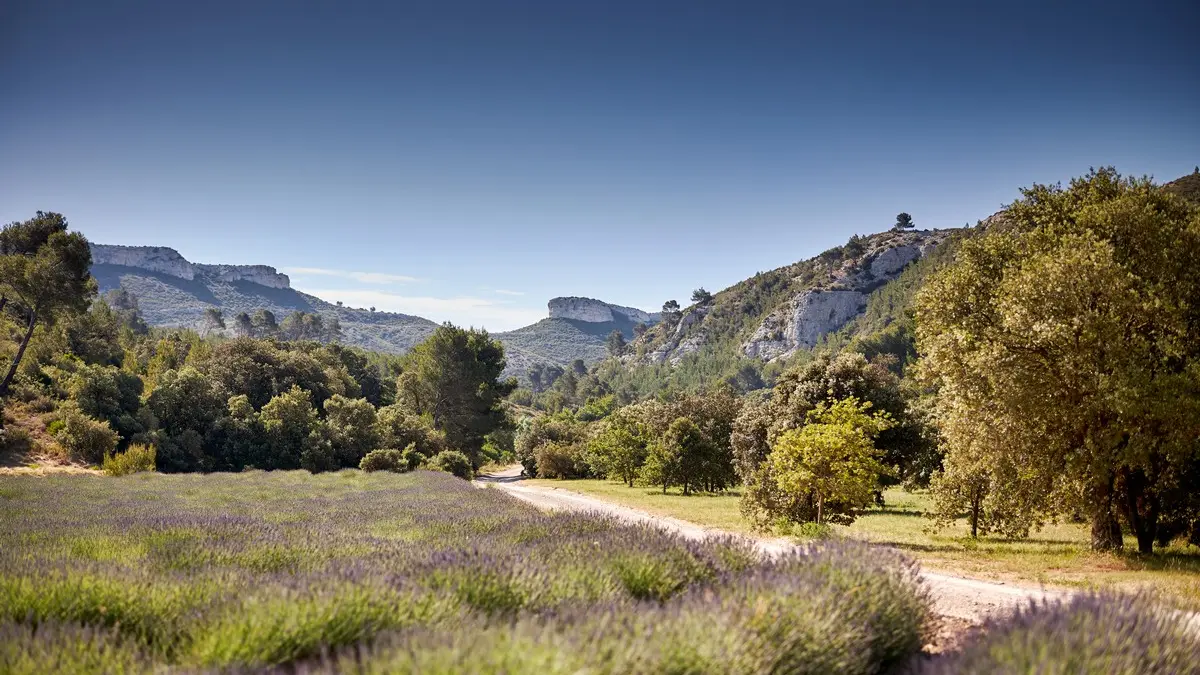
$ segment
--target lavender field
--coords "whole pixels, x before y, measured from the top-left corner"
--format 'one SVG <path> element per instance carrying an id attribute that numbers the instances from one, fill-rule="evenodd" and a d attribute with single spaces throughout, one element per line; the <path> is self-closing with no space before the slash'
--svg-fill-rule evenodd
<path id="1" fill-rule="evenodd" d="M 290 672 L 429 673 L 880 673 L 904 667 L 921 648 L 930 622 L 929 602 L 913 564 L 895 553 L 849 545 L 834 545 L 803 555 L 762 562 L 740 541 L 692 542 L 655 530 L 588 516 L 543 514 L 495 490 L 480 490 L 446 474 L 345 472 L 317 475 L 300 472 L 187 475 L 139 474 L 121 478 L 83 476 L 11 477 L 0 483 L 0 673 L 286 670 Z"/>

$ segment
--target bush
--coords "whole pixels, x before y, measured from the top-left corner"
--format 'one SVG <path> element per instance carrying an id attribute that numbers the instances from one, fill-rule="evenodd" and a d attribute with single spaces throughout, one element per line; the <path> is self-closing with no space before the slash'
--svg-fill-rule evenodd
<path id="1" fill-rule="evenodd" d="M 473 468 L 471 462 L 464 453 L 452 450 L 444 450 L 430 459 L 427 465 L 430 469 L 447 472 L 466 480 L 470 480 L 473 476 Z"/>
<path id="2" fill-rule="evenodd" d="M 590 473 L 585 457 L 583 444 L 551 441 L 539 446 L 535 452 L 537 472 L 537 476 L 541 478 L 575 479 L 587 477 Z"/>
<path id="3" fill-rule="evenodd" d="M 385 471 L 398 472 L 404 472 L 409 470 L 405 457 L 405 453 L 394 449 L 377 449 L 365 454 L 358 467 L 365 472 Z"/>
<path id="4" fill-rule="evenodd" d="M 7 426 L 0 429 L 0 452 L 10 453 L 16 455 L 23 455 L 32 449 L 33 443 L 31 435 L 24 429 L 16 426 Z"/>
<path id="5" fill-rule="evenodd" d="M 118 441 L 118 435 L 111 428 L 107 422 L 100 422 L 89 418 L 76 410 L 67 409 L 62 412 L 61 425 L 54 425 L 56 439 L 67 451 L 70 457 L 95 464 L 101 463 L 106 455 L 114 450 Z"/>
<path id="6" fill-rule="evenodd" d="M 402 453 L 402 464 L 408 470 L 414 470 L 423 465 L 426 461 L 426 456 L 417 450 L 414 444 L 410 444 Z"/>
<path id="7" fill-rule="evenodd" d="M 125 452 L 114 454 L 106 453 L 103 460 L 102 470 L 109 476 L 120 476 L 140 472 L 153 472 L 156 468 L 156 450 L 153 445 L 131 445 Z"/>
<path id="8" fill-rule="evenodd" d="M 1033 604 L 1006 618 L 994 620 L 985 624 L 982 637 L 951 657 L 922 672 L 995 674 L 1026 673 L 1096 675 L 1112 673 L 1200 673 L 1200 662 L 1195 657 L 1200 651 L 1200 640 L 1188 632 L 1182 613 L 1155 605 L 1148 597 L 1086 594 L 1076 596 L 1066 603 Z"/>

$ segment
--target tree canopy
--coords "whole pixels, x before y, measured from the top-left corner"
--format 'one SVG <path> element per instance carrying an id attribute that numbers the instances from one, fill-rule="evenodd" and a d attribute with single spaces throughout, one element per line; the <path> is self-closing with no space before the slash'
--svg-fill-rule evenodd
<path id="1" fill-rule="evenodd" d="M 1002 223 L 980 237 L 964 242 L 953 265 L 934 275 L 918 297 L 917 334 L 922 374 L 938 392 L 937 412 L 946 442 L 947 462 L 958 473 L 970 469 L 976 483 L 986 483 L 994 526 L 1017 535 L 1047 519 L 1083 511 L 1091 519 L 1093 548 L 1110 549 L 1122 546 L 1119 513 L 1135 534 L 1141 551 L 1149 551 L 1174 488 L 1198 461 L 1196 440 L 1200 435 L 1200 267 L 1200 209 L 1142 179 L 1122 177 L 1111 169 L 1100 169 L 1063 186 L 1035 185 L 1007 210 Z"/>

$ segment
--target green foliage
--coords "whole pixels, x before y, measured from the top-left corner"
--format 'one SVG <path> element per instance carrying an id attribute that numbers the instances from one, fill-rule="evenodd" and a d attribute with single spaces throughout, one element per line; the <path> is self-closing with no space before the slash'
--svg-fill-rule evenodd
<path id="1" fill-rule="evenodd" d="M 691 302 L 698 304 L 705 304 L 712 301 L 713 295 L 702 287 L 701 287 L 694 290 L 691 295 Z"/>
<path id="2" fill-rule="evenodd" d="M 369 452 L 361 460 L 359 467 L 363 472 L 386 471 L 401 473 L 410 470 L 401 451 L 393 449 L 377 449 Z"/>
<path id="3" fill-rule="evenodd" d="M 84 311 L 96 293 L 96 284 L 90 274 L 91 253 L 87 240 L 79 233 L 67 233 L 67 220 L 60 214 L 38 212 L 34 219 L 21 223 L 13 222 L 0 231 L 0 262 L 0 307 L 18 316 L 25 325 L 25 330 L 5 376 L 0 383 L 0 395 L 6 395 L 39 321 L 50 326 L 60 318 Z"/>
<path id="4" fill-rule="evenodd" d="M 72 458 L 93 464 L 98 464 L 103 461 L 105 455 L 114 451 L 118 441 L 118 435 L 107 423 L 94 420 L 86 416 L 75 407 L 63 407 L 59 413 L 59 424 L 53 432 L 57 440 Z"/>
<path id="5" fill-rule="evenodd" d="M 606 347 L 610 356 L 619 357 L 625 353 L 627 346 L 625 338 L 622 332 L 618 329 L 614 329 L 606 339 Z"/>
<path id="6" fill-rule="evenodd" d="M 376 427 L 380 445 L 393 448 L 405 448 L 412 447 L 426 457 L 431 457 L 447 447 L 444 435 L 435 429 L 424 419 L 416 416 L 403 405 L 395 404 L 378 409 Z"/>
<path id="7" fill-rule="evenodd" d="M 516 435 L 515 442 L 515 453 L 517 461 L 521 463 L 526 474 L 530 476 L 542 475 L 538 464 L 537 454 L 540 447 L 549 443 L 554 443 L 572 445 L 582 443 L 586 438 L 586 427 L 569 412 L 544 416 L 523 422 Z"/>
<path id="8" fill-rule="evenodd" d="M 317 429 L 317 414 L 308 392 L 294 385 L 291 389 L 273 398 L 264 406 L 259 416 L 265 435 L 270 468 L 291 469 L 300 468 L 300 458 L 307 452 L 316 453 L 320 440 L 313 432 Z"/>
<path id="9" fill-rule="evenodd" d="M 446 324 L 441 326 L 425 341 L 415 347 L 404 359 L 405 372 L 398 386 L 397 397 L 402 396 L 409 407 L 421 415 L 428 415 L 435 428 L 443 432 L 449 445 L 466 453 L 469 457 L 478 458 L 486 435 L 508 423 L 500 404 L 504 398 L 516 388 L 516 380 L 499 380 L 506 366 L 503 345 L 489 337 L 486 331 L 468 330 Z"/>
<path id="10" fill-rule="evenodd" d="M 459 478 L 470 481 L 474 474 L 474 469 L 469 458 L 464 453 L 454 450 L 443 450 L 428 460 L 427 465 L 430 469 L 450 473 Z"/>
<path id="11" fill-rule="evenodd" d="M 1124 178 L 1107 168 L 1073 181 L 1068 187 L 1035 185 L 1007 210 L 1003 224 L 961 245 L 954 264 L 933 276 L 918 298 L 917 333 L 924 377 L 939 390 L 937 412 L 946 444 L 948 464 L 972 456 L 971 472 L 988 479 L 986 503 L 1008 507 L 990 512 L 990 522 L 1003 532 L 1019 535 L 1046 519 L 1083 513 L 1090 518 L 1095 549 L 1120 548 L 1122 541 L 1118 511 L 1137 538 L 1140 551 L 1149 552 L 1158 530 L 1158 515 L 1180 503 L 1173 486 L 1196 464 L 1195 439 L 1200 433 L 1200 304 L 1200 269 L 1192 261 L 1200 258 L 1200 208 L 1143 180 Z"/>
<path id="12" fill-rule="evenodd" d="M 102 469 L 108 476 L 119 476 L 142 472 L 152 472 L 156 470 L 156 451 L 153 445 L 132 444 L 125 451 L 114 454 L 106 453 L 103 459 Z"/>
<path id="13" fill-rule="evenodd" d="M 555 479 L 568 479 L 585 478 L 591 476 L 591 471 L 588 461 L 585 446 L 580 443 L 569 443 L 554 441 L 549 441 L 537 447 L 535 454 L 537 477 Z"/>
<path id="14" fill-rule="evenodd" d="M 894 230 L 899 231 L 909 230 L 915 228 L 915 224 L 910 214 L 901 211 L 896 217 L 896 221 L 893 227 Z"/>
<path id="15" fill-rule="evenodd" d="M 110 366 L 88 365 L 84 364 L 77 367 L 69 379 L 67 385 L 69 396 L 84 414 L 96 419 L 105 421 L 126 441 L 146 429 L 143 421 L 138 419 L 143 383 L 141 379 L 133 374 Z"/>
<path id="16" fill-rule="evenodd" d="M 648 431 L 635 415 L 621 410 L 597 424 L 597 429 L 588 442 L 589 463 L 597 473 L 610 479 L 620 480 L 632 487 L 639 476 L 641 469 L 647 458 Z"/>
<path id="17" fill-rule="evenodd" d="M 365 399 L 352 399 L 336 394 L 325 402 L 325 428 L 338 464 L 345 467 L 357 466 L 366 454 L 379 445 L 380 437 L 377 426 L 377 416 L 375 408 Z"/>
<path id="18" fill-rule="evenodd" d="M 839 400 L 831 405 L 823 403 L 808 413 L 805 426 L 784 432 L 776 440 L 767 459 L 773 479 L 781 492 L 812 501 L 814 509 L 813 522 L 825 523 L 828 515 L 827 506 L 837 505 L 838 514 L 848 518 L 870 504 L 879 485 L 879 478 L 887 470 L 878 460 L 880 452 L 875 445 L 875 438 L 894 424 L 886 414 L 870 414 L 871 405 L 851 397 Z"/>

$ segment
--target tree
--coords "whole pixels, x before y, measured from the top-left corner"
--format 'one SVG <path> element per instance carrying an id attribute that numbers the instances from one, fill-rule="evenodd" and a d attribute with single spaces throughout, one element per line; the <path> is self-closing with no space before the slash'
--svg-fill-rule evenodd
<path id="1" fill-rule="evenodd" d="M 636 339 L 645 334 L 648 331 L 649 327 L 645 322 L 639 322 L 633 325 L 633 333 Z"/>
<path id="2" fill-rule="evenodd" d="M 533 393 L 540 393 L 544 390 L 544 386 L 542 380 L 543 373 L 545 368 L 544 364 L 535 364 L 528 372 L 528 377 L 531 383 Z"/>
<path id="3" fill-rule="evenodd" d="M 226 326 L 222 311 L 219 307 L 210 307 L 205 309 L 203 323 L 204 333 L 210 333 L 219 330 L 224 330 Z"/>
<path id="4" fill-rule="evenodd" d="M 581 377 L 587 374 L 587 367 L 585 363 L 582 359 L 575 359 L 570 364 L 570 369 L 577 377 Z"/>
<path id="5" fill-rule="evenodd" d="M 66 221 L 60 214 L 38 212 L 34 219 L 21 223 L 12 223 L 0 231 L 0 248 L 14 252 L 0 255 L 0 299 L 6 311 L 12 311 L 25 323 L 25 331 L 0 387 L 0 396 L 6 395 L 39 322 L 49 325 L 65 315 L 84 311 L 96 293 L 96 284 L 90 274 L 91 254 L 87 240 L 79 233 L 68 233 Z M 48 231 L 43 243 L 41 236 Z"/>
<path id="6" fill-rule="evenodd" d="M 646 459 L 648 436 L 645 426 L 639 423 L 635 416 L 618 411 L 600 423 L 599 430 L 588 442 L 589 461 L 598 473 L 610 479 L 620 479 L 632 488 Z"/>
<path id="7" fill-rule="evenodd" d="M 678 323 L 682 317 L 682 313 L 678 302 L 674 300 L 669 300 L 662 306 L 661 321 L 668 326 L 673 326 Z"/>
<path id="8" fill-rule="evenodd" d="M 662 486 L 664 494 L 669 486 L 680 485 L 685 495 L 701 485 L 705 461 L 712 452 L 711 444 L 694 422 L 686 417 L 679 417 L 673 420 L 662 437 L 652 444 L 641 473 L 643 481 L 649 484 Z"/>
<path id="9" fill-rule="evenodd" d="M 916 226 L 910 214 L 901 211 L 896 217 L 896 222 L 893 228 L 896 231 L 903 231 L 912 229 Z"/>
<path id="10" fill-rule="evenodd" d="M 881 452 L 875 447 L 874 438 L 893 424 L 885 414 L 870 414 L 871 404 L 850 397 L 831 404 L 822 403 L 808 415 L 807 422 L 803 427 L 784 432 L 775 443 L 768 458 L 774 476 L 781 491 L 811 499 L 814 507 L 814 522 L 826 523 L 827 505 L 836 504 L 841 515 L 852 517 L 854 512 L 871 504 L 881 476 L 887 469 L 877 460 Z"/>
<path id="11" fill-rule="evenodd" d="M 606 340 L 606 345 L 610 356 L 617 357 L 623 355 L 627 346 L 625 338 L 622 332 L 618 329 L 614 329 L 608 336 Z"/>
<path id="12" fill-rule="evenodd" d="M 377 412 L 376 431 L 378 435 L 380 447 L 400 450 L 412 447 L 418 452 L 426 457 L 430 457 L 445 449 L 445 436 L 434 429 L 424 420 L 402 405 L 395 404 L 381 408 Z"/>
<path id="13" fill-rule="evenodd" d="M 696 289 L 692 292 L 691 299 L 693 303 L 704 304 L 710 302 L 713 298 L 712 294 L 702 287 Z"/>
<path id="14" fill-rule="evenodd" d="M 317 450 L 321 439 L 314 434 L 318 426 L 318 416 L 308 393 L 294 384 L 290 389 L 273 398 L 264 406 L 259 414 L 268 446 L 268 465 L 260 468 L 281 469 L 300 469 L 303 456 Z"/>
<path id="15" fill-rule="evenodd" d="M 266 309 L 259 309 L 251 318 L 251 334 L 255 337 L 265 338 L 266 337 L 275 337 L 278 333 L 279 327 L 274 313 Z"/>
<path id="16" fill-rule="evenodd" d="M 405 359 L 406 392 L 418 414 L 430 416 L 436 428 L 444 432 L 450 446 L 465 453 L 477 462 L 486 434 L 508 423 L 500 403 L 518 386 L 515 379 L 501 381 L 500 377 L 506 366 L 503 346 L 482 330 L 462 329 L 448 323 L 439 326 L 429 338 L 414 347 Z"/>
<path id="17" fill-rule="evenodd" d="M 365 455 L 378 447 L 380 436 L 377 429 L 377 410 L 365 399 L 352 399 L 339 395 L 334 395 L 324 403 L 326 429 L 336 460 L 342 467 L 356 467 Z"/>
<path id="18" fill-rule="evenodd" d="M 1172 482 L 1196 456 L 1200 425 L 1200 268 L 1200 208 L 1142 179 L 1124 178 L 1108 167 L 1072 181 L 1068 187 L 1035 185 L 1006 210 L 1004 223 L 962 244 L 953 265 L 933 275 L 918 297 L 916 317 L 922 376 L 939 391 L 937 412 L 951 465 L 970 452 L 990 478 L 988 500 L 1009 505 L 1008 514 L 993 514 L 992 521 L 1003 531 L 1020 534 L 1048 518 L 1084 512 L 1090 518 L 1093 549 L 1119 549 L 1123 543 L 1117 515 L 1123 516 L 1143 552 L 1151 552 L 1161 513 L 1172 508 Z"/>
<path id="19" fill-rule="evenodd" d="M 136 296 L 122 288 L 109 290 L 104 296 L 104 300 L 117 315 L 120 326 L 135 335 L 145 335 L 150 331 L 141 313 Z"/>
<path id="20" fill-rule="evenodd" d="M 253 325 L 251 317 L 244 311 L 237 314 L 234 319 L 234 329 L 237 336 L 242 337 L 251 337 L 253 333 Z"/>

